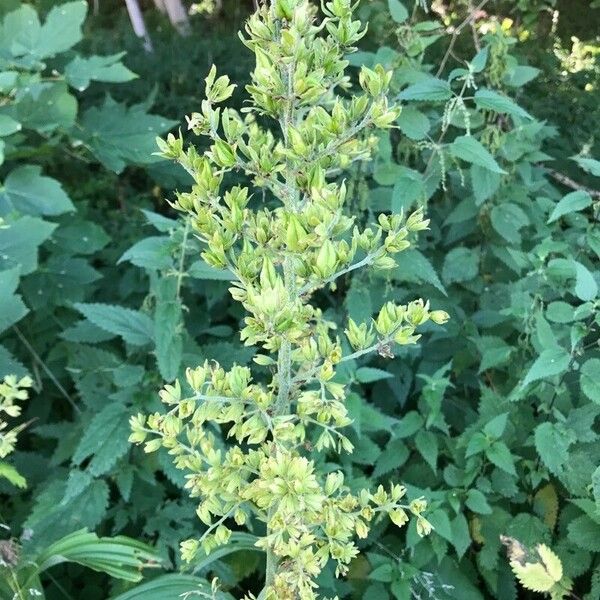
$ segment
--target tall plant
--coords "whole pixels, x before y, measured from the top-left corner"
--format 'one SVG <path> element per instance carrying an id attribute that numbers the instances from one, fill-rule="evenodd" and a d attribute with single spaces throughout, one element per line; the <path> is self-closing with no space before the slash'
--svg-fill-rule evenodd
<path id="1" fill-rule="evenodd" d="M 165 386 L 160 395 L 169 412 L 133 417 L 131 439 L 151 452 L 166 446 L 178 468 L 187 470 L 190 495 L 199 498 L 198 516 L 208 527 L 200 539 L 182 543 L 183 558 L 192 560 L 201 546 L 207 553 L 230 538 L 229 520 L 255 529 L 255 520 L 264 523 L 265 532 L 257 543 L 267 554 L 266 579 L 260 598 L 315 598 L 315 579 L 330 558 L 337 562 L 337 574 L 344 574 L 358 550 L 353 537 L 366 538 L 371 524 L 385 513 L 400 527 L 414 514 L 419 535 L 427 534 L 431 527 L 422 514 L 426 506 L 423 499 L 404 500 L 406 489 L 397 483 L 374 491 L 349 489 L 340 471 L 322 466 L 318 452 L 352 452 L 352 445 L 341 429 L 350 423 L 345 405 L 346 387 L 336 379 L 336 366 L 372 352 L 392 359 L 395 345 L 416 344 L 418 327 L 429 320 L 442 324 L 448 316 L 419 299 L 402 306 L 387 302 L 372 323 L 347 322 L 344 341 L 312 299 L 318 290 L 335 286 L 339 277 L 361 268 L 384 270 L 396 266 L 395 255 L 409 247 L 414 234 L 428 226 L 423 213 L 379 215 L 378 221 L 361 230 L 344 211 L 346 188 L 339 176 L 351 163 L 369 158 L 378 142 L 373 129 L 390 129 L 401 110 L 386 99 L 391 74 L 379 65 L 360 70 L 361 94 L 352 93 L 345 57 L 365 33 L 348 0 L 325 2 L 321 19 L 308 0 L 275 0 L 250 17 L 243 40 L 257 58 L 249 87 L 250 102 L 243 114 L 217 106 L 229 98 L 234 88 L 225 75 L 217 78 L 214 66 L 206 80 L 206 97 L 199 112 L 187 119 L 191 130 L 210 139 L 210 148 L 202 154 L 173 135 L 159 142 L 162 155 L 178 161 L 195 179 L 191 192 L 179 193 L 173 207 L 184 213 L 206 248 L 201 257 L 211 267 L 231 272 L 231 294 L 248 312 L 240 338 L 264 350 L 253 359 L 263 369 L 255 380 L 249 368 L 234 365 L 229 372 L 213 361 L 185 372 L 189 393 L 179 383 Z M 244 173 L 263 195 L 252 194 L 248 186 L 228 185 L 230 173 Z M 221 431 L 239 443 L 231 448 L 222 444 Z M 264 117 L 277 121 L 278 132 L 262 126 Z"/>

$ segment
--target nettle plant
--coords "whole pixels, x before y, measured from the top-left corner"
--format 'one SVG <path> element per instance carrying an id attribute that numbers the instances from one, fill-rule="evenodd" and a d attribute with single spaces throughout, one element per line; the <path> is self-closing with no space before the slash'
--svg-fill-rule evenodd
<path id="1" fill-rule="evenodd" d="M 346 387 L 336 379 L 336 366 L 372 352 L 393 359 L 394 346 L 417 343 L 419 326 L 429 321 L 440 324 L 448 319 L 444 311 L 431 311 L 421 298 L 400 306 L 388 301 L 371 323 L 348 320 L 344 340 L 312 300 L 319 289 L 334 287 L 339 277 L 359 269 L 386 270 L 396 266 L 395 255 L 411 246 L 412 235 L 428 227 L 423 213 L 379 215 L 378 221 L 360 230 L 344 212 L 346 188 L 339 175 L 352 163 L 369 158 L 378 142 L 371 129 L 390 129 L 401 110 L 386 99 L 392 74 L 377 66 L 360 71 L 361 94 L 352 94 L 345 56 L 366 32 L 354 17 L 350 0 L 325 2 L 321 20 L 308 0 L 277 0 L 257 11 L 248 21 L 244 41 L 257 58 L 248 91 L 251 101 L 242 113 L 217 106 L 231 96 L 234 86 L 213 68 L 206 80 L 206 97 L 199 112 L 188 118 L 189 128 L 212 141 L 209 149 L 202 154 L 173 135 L 159 142 L 162 156 L 178 161 L 195 179 L 191 192 L 178 194 L 174 207 L 186 215 L 199 239 L 207 245 L 202 257 L 210 267 L 231 272 L 231 295 L 249 312 L 240 336 L 245 343 L 263 349 L 253 360 L 264 370 L 255 378 L 249 368 L 235 365 L 227 371 L 214 361 L 186 371 L 187 392 L 179 381 L 162 389 L 160 396 L 169 412 L 133 417 L 131 441 L 145 444 L 146 452 L 167 448 L 178 468 L 186 470 L 190 495 L 199 498 L 197 514 L 208 527 L 201 538 L 182 543 L 183 558 L 191 562 L 201 548 L 206 552 L 229 542 L 231 521 L 255 530 L 257 520 L 267 528 L 256 544 L 266 552 L 266 582 L 259 598 L 316 598 L 316 578 L 331 558 L 337 563 L 336 574 L 344 574 L 359 551 L 352 538 L 366 538 L 374 521 L 386 514 L 400 527 L 414 515 L 418 534 L 426 535 L 432 527 L 423 515 L 427 503 L 421 498 L 405 500 L 406 489 L 398 484 L 354 492 L 345 484 L 342 471 L 318 467 L 318 452 L 352 452 L 353 446 L 342 430 L 351 422 L 345 405 Z M 228 187 L 228 173 L 240 172 L 250 177 L 258 194 L 243 186 Z M 261 124 L 268 118 L 278 122 L 277 134 Z M 220 433 L 239 443 L 226 448 Z"/>

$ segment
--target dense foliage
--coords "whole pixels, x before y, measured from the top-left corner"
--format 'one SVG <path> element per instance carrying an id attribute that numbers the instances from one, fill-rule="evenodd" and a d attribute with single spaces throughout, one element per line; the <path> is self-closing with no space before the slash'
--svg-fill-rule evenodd
<path id="1" fill-rule="evenodd" d="M 157 11 L 144 11 L 156 49 L 152 56 L 142 50 L 118 4 L 100 2 L 98 14 L 87 15 L 84 2 L 23 4 L 12 0 L 0 6 L 0 504 L 0 598 L 171 599 L 186 593 L 221 599 L 257 594 L 279 571 L 279 597 L 296 597 L 284 587 L 300 572 L 305 586 L 318 574 L 318 596 L 373 600 L 421 598 L 510 599 L 535 597 L 600 598 L 600 298 L 600 167 L 597 134 L 600 78 L 597 3 L 554 0 L 507 2 L 363 0 L 352 20 L 345 0 L 326 4 L 331 19 L 324 33 L 301 23 L 297 0 L 273 2 L 275 12 L 252 18 L 247 35 L 257 64 L 235 35 L 254 3 L 225 2 L 221 12 L 192 17 L 192 36 L 180 37 Z M 274 443 L 313 473 L 333 498 L 342 479 L 350 495 L 402 482 L 410 499 L 424 497 L 428 509 L 401 530 L 365 509 L 361 518 L 341 526 L 343 543 L 332 552 L 332 530 L 313 542 L 346 564 L 348 577 L 336 579 L 335 561 L 294 557 L 291 548 L 279 514 L 265 514 L 261 486 L 281 463 L 267 454 Z M 168 455 L 182 422 L 158 417 L 147 427 L 169 437 L 150 454 L 128 442 L 131 416 L 164 413 L 157 391 L 167 381 L 161 399 L 189 418 L 188 383 L 202 403 L 187 436 L 193 448 L 201 421 L 211 443 L 200 451 L 265 466 L 245 492 L 223 474 Z M 385 320 L 403 319 L 420 296 L 451 316 L 446 324 L 423 323 L 418 343 L 393 347 L 371 338 L 399 333 Z M 295 411 L 274 412 L 282 380 L 281 340 L 299 348 L 291 366 L 320 377 L 320 385 L 291 394 Z M 191 111 L 190 129 L 210 138 L 185 151 L 176 132 L 160 148 L 167 158 L 178 158 L 189 173 L 157 155 L 156 135 L 163 136 Z M 279 89 L 279 64 L 298 55 L 308 63 L 291 95 Z M 285 257 L 295 257 L 302 292 L 294 303 L 280 280 Z M 396 253 L 397 266 L 378 255 L 377 271 L 352 266 L 379 249 Z M 287 186 L 292 182 L 315 206 L 296 214 Z M 358 128 L 363 93 L 379 118 Z M 305 526 L 320 513 L 285 508 Z M 320 405 L 319 387 L 331 395 L 336 414 Z M 430 224 L 415 237 L 401 212 L 422 230 L 421 209 Z M 221 180 L 230 192 L 217 208 L 215 187 Z M 246 503 L 236 515 L 229 504 L 234 490 Z M 246 82 L 257 113 L 252 120 L 243 92 Z M 357 41 L 356 19 L 370 24 L 365 37 Z M 213 61 L 238 88 L 210 72 Z M 332 436 L 354 451 L 338 455 Z M 286 111 L 297 102 L 295 121 L 286 123 Z M 227 397 L 226 411 L 209 396 Z M 233 93 L 226 111 L 215 105 Z M 185 215 L 179 220 L 165 198 Z"/>

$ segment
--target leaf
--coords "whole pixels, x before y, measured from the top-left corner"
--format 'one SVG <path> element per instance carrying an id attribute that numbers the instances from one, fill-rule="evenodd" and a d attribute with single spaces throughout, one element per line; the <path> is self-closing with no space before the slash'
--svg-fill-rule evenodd
<path id="1" fill-rule="evenodd" d="M 486 457 L 495 465 L 507 473 L 512 475 L 516 475 L 516 472 L 514 464 L 514 459 L 508 447 L 502 442 L 497 441 L 485 450 Z"/>
<path id="2" fill-rule="evenodd" d="M 484 427 L 484 433 L 488 436 L 492 438 L 497 439 L 501 438 L 505 430 L 507 423 L 508 417 L 508 413 L 503 413 L 499 415 L 488 421 Z"/>
<path id="3" fill-rule="evenodd" d="M 481 360 L 478 372 L 481 373 L 486 370 L 503 365 L 508 361 L 513 351 L 513 347 L 507 344 L 503 339 L 496 336 L 482 336 L 475 341 L 481 354 Z"/>
<path id="4" fill-rule="evenodd" d="M 571 542 L 584 549 L 593 552 L 600 552 L 600 525 L 585 514 L 571 521 L 568 526 L 568 537 Z"/>
<path id="5" fill-rule="evenodd" d="M 476 249 L 472 249 L 463 247 L 456 247 L 446 254 L 442 270 L 442 278 L 446 284 L 469 281 L 475 278 L 479 271 L 479 253 Z"/>
<path id="6" fill-rule="evenodd" d="M 84 529 L 68 535 L 52 544 L 36 557 L 36 573 L 40 573 L 55 565 L 67 562 L 76 563 L 100 572 L 104 572 L 115 578 L 136 582 L 142 579 L 142 569 L 146 567 L 158 567 L 160 559 L 156 553 L 150 546 L 124 536 L 118 536 L 111 538 L 106 537 L 100 538 Z"/>
<path id="7" fill-rule="evenodd" d="M 0 480 L 3 478 L 16 487 L 23 489 L 27 489 L 27 482 L 25 478 L 19 473 L 15 467 L 8 463 L 4 461 L 0 460 Z"/>
<path id="8" fill-rule="evenodd" d="M 554 553 L 544 543 L 535 547 L 539 558 L 539 562 L 526 562 L 522 563 L 516 559 L 511 560 L 510 565 L 523 587 L 529 590 L 542 593 L 551 591 L 557 583 L 561 581 L 563 574 L 562 564 L 558 556 Z"/>
<path id="9" fill-rule="evenodd" d="M 580 372 L 580 383 L 581 389 L 586 396 L 596 404 L 600 404 L 600 359 L 596 358 L 591 358 L 582 365 Z"/>
<path id="10" fill-rule="evenodd" d="M 85 316 L 90 321 L 102 329 L 120 336 L 128 343 L 135 345 L 144 345 L 152 342 L 154 326 L 152 320 L 144 313 L 119 306 L 98 303 L 94 304 L 75 303 L 75 308 Z"/>
<path id="11" fill-rule="evenodd" d="M 567 371 L 571 360 L 570 354 L 562 348 L 557 347 L 544 350 L 531 366 L 528 371 L 521 385 L 524 387 L 536 381 L 558 375 Z"/>
<path id="12" fill-rule="evenodd" d="M 576 295 L 580 300 L 587 301 L 595 300 L 598 295 L 598 286 L 592 274 L 586 266 L 579 262 L 574 260 L 573 263 L 575 268 L 576 276 L 574 291 Z"/>
<path id="13" fill-rule="evenodd" d="M 70 94 L 66 84 L 59 82 L 43 89 L 39 96 L 25 95 L 16 105 L 16 117 L 26 128 L 33 129 L 43 134 L 48 134 L 59 128 L 66 130 L 73 126 L 76 120 L 78 107 L 77 101 L 74 96 Z"/>
<path id="14" fill-rule="evenodd" d="M 471 136 L 459 136 L 449 146 L 449 150 L 452 156 L 473 164 L 478 165 L 498 174 L 505 174 L 506 172 L 501 168 L 493 157 L 485 147 L 481 143 Z"/>
<path id="15" fill-rule="evenodd" d="M 32 165 L 24 165 L 10 172 L 4 183 L 4 191 L 12 208 L 21 213 L 25 213 L 37 216 L 53 216 L 75 211 L 75 207 L 59 182 L 52 178 L 41 175 L 41 167 Z"/>
<path id="16" fill-rule="evenodd" d="M 386 371 L 380 369 L 369 367 L 361 367 L 356 370 L 355 375 L 358 382 L 364 383 L 370 383 L 384 379 L 394 378 L 392 374 Z"/>
<path id="17" fill-rule="evenodd" d="M 117 596 L 113 596 L 110 600 L 180 600 L 188 596 L 192 599 L 199 594 L 203 594 L 208 598 L 214 598 L 214 600 L 232 600 L 233 598 L 230 594 L 218 591 L 213 597 L 210 584 L 204 579 L 192 575 L 178 574 L 167 574 L 142 584 Z"/>
<path id="18" fill-rule="evenodd" d="M 492 510 L 484 494 L 478 489 L 473 488 L 467 491 L 467 497 L 465 503 L 468 508 L 474 512 L 481 514 L 491 514 Z"/>
<path id="19" fill-rule="evenodd" d="M 420 140 L 425 139 L 431 125 L 429 120 L 425 114 L 412 106 L 408 105 L 403 107 L 399 116 L 396 122 L 401 131 L 412 140 Z"/>
<path id="20" fill-rule="evenodd" d="M 474 98 L 477 108 L 491 110 L 497 113 L 508 114 L 522 118 L 532 119 L 532 116 L 526 111 L 520 107 L 509 98 L 491 90 L 485 88 L 481 88 L 476 91 Z"/>
<path id="21" fill-rule="evenodd" d="M 128 439 L 129 435 L 129 411 L 126 406 L 117 402 L 112 402 L 104 407 L 100 412 L 96 414 L 86 427 L 83 436 L 73 454 L 72 459 L 73 464 L 78 466 L 90 456 L 93 456 L 87 468 L 92 475 L 99 476 L 109 471 L 114 465 L 129 449 Z"/>
<path id="22" fill-rule="evenodd" d="M 20 275 L 26 275 L 36 270 L 38 263 L 38 248 L 52 233 L 56 227 L 56 224 L 46 222 L 38 218 L 25 216 L 0 228 L 0 270 L 20 266 Z"/>
<path id="23" fill-rule="evenodd" d="M 553 475 L 559 474 L 568 459 L 568 452 L 571 440 L 566 434 L 554 424 L 549 422 L 545 422 L 536 427 L 534 437 L 536 450 L 543 463 Z"/>
<path id="24" fill-rule="evenodd" d="M 230 281 L 235 279 L 234 274 L 228 269 L 218 269 L 207 264 L 202 259 L 193 263 L 188 270 L 189 276 L 197 279 L 206 280 L 211 280 Z"/>
<path id="25" fill-rule="evenodd" d="M 397 23 L 402 23 L 408 19 L 409 15 L 408 11 L 400 0 L 388 0 L 388 8 L 393 20 Z"/>
<path id="26" fill-rule="evenodd" d="M 446 296 L 447 292 L 438 275 L 431 263 L 420 251 L 413 249 L 409 249 L 402 252 L 398 259 L 398 267 L 392 270 L 392 277 L 398 281 L 404 281 L 418 283 L 426 283 L 432 285 Z"/>
<path id="27" fill-rule="evenodd" d="M 387 445 L 376 461 L 373 473 L 373 478 L 378 478 L 403 465 L 409 457 L 410 453 L 404 442 L 400 439 L 392 439 Z"/>
<path id="28" fill-rule="evenodd" d="M 600 161 L 591 158 L 583 157 L 575 157 L 577 156 L 571 158 L 584 170 L 594 176 L 600 177 Z"/>
<path id="29" fill-rule="evenodd" d="M 470 167 L 471 182 L 477 205 L 479 205 L 494 196 L 500 185 L 501 178 L 499 174 L 484 167 L 474 164 Z"/>
<path id="30" fill-rule="evenodd" d="M 148 113 L 145 104 L 140 104 L 128 107 L 107 96 L 103 105 L 86 110 L 81 117 L 81 129 L 72 133 L 80 138 L 106 167 L 118 173 L 122 171 L 127 164 L 147 164 L 160 160 L 153 156 L 155 149 L 155 138 L 173 127 L 177 122 Z"/>
<path id="31" fill-rule="evenodd" d="M 554 222 L 564 215 L 579 211 L 591 206 L 592 202 L 592 198 L 588 192 L 581 190 L 570 192 L 557 203 L 549 217 L 548 223 Z"/>
<path id="32" fill-rule="evenodd" d="M 171 249 L 170 238 L 166 236 L 153 236 L 140 240 L 131 247 L 119 258 L 118 263 L 127 261 L 137 266 L 153 270 L 167 270 L 173 268 L 173 259 L 171 253 Z"/>
<path id="33" fill-rule="evenodd" d="M 491 223 L 495 231 L 499 233 L 505 240 L 515 245 L 521 243 L 521 237 L 519 230 L 529 224 L 529 219 L 523 210 L 514 203 L 505 202 L 493 208 L 490 214 Z"/>
<path id="34" fill-rule="evenodd" d="M 512 87 L 520 88 L 537 77 L 541 71 L 536 68 L 524 65 L 518 65 L 509 70 L 504 79 L 506 84 Z"/>
<path id="35" fill-rule="evenodd" d="M 595 470 L 592 476 L 592 490 L 594 497 L 597 512 L 600 512 L 600 465 Z"/>
<path id="36" fill-rule="evenodd" d="M 442 102 L 448 100 L 452 95 L 452 91 L 448 82 L 435 78 L 429 77 L 406 88 L 398 96 L 398 100 L 415 101 L 419 101 Z"/>
<path id="37" fill-rule="evenodd" d="M 65 76 L 69 84 L 80 91 L 82 91 L 88 87 L 91 81 L 114 82 L 126 82 L 138 77 L 120 61 L 126 53 L 121 52 L 116 54 L 107 56 L 93 56 L 86 58 L 77 56 L 65 66 Z"/>
<path id="38" fill-rule="evenodd" d="M 82 32 L 81 28 L 87 13 L 87 3 L 83 0 L 77 0 L 73 2 L 63 3 L 51 9 L 39 34 L 39 39 L 33 52 L 40 58 L 50 57 L 68 50 L 82 39 Z"/>
<path id="39" fill-rule="evenodd" d="M 4 137 L 12 134 L 22 129 L 21 124 L 8 115 L 0 114 L 0 137 Z"/>
<path id="40" fill-rule="evenodd" d="M 0 294 L 0 333 L 1 333 L 13 325 L 25 316 L 29 311 L 23 302 L 21 296 L 13 294 L 4 291 L 1 286 L 2 280 L 2 276 L 4 272 L 0 272 L 0 290 L 2 290 L 2 294 Z"/>
<path id="41" fill-rule="evenodd" d="M 433 432 L 422 429 L 417 432 L 415 439 L 415 446 L 435 474 L 437 471 L 437 463 L 439 451 L 438 438 Z"/>
<path id="42" fill-rule="evenodd" d="M 156 354 L 159 370 L 163 379 L 170 382 L 177 377 L 182 360 L 183 350 L 183 341 L 181 332 L 182 322 L 182 311 L 181 304 L 176 291 L 177 281 L 174 277 L 160 282 L 157 295 L 157 302 L 154 320 L 154 336 L 156 347 Z"/>
<path id="43" fill-rule="evenodd" d="M 462 513 L 459 513 L 451 522 L 452 537 L 451 541 L 456 551 L 459 561 L 471 545 L 472 542 L 469 527 L 468 521 Z"/>

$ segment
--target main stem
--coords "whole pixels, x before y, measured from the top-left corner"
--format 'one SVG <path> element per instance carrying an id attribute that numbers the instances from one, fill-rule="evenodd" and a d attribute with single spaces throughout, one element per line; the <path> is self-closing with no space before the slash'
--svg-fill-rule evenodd
<path id="1" fill-rule="evenodd" d="M 277 375 L 278 393 L 275 407 L 274 416 L 284 415 L 290 413 L 290 391 L 292 383 L 292 346 L 290 341 L 283 336 L 278 353 L 277 364 Z M 284 114 L 280 121 L 284 142 L 288 143 L 288 130 L 294 119 L 294 108 L 295 100 L 293 90 L 293 76 L 295 67 L 293 63 L 282 67 L 281 71 L 287 90 L 287 99 Z M 298 295 L 296 280 L 297 276 L 295 262 L 290 255 L 286 254 L 283 263 L 283 275 L 289 303 L 295 306 Z M 286 198 L 281 198 L 282 202 L 292 211 L 297 211 L 297 206 L 299 194 L 296 186 L 294 170 L 286 160 L 286 167 L 284 172 L 286 184 L 285 189 Z M 265 587 L 258 600 L 262 600 L 266 595 L 266 590 L 273 585 L 279 561 L 271 548 L 267 548 L 266 557 L 266 574 Z M 277 506 L 272 506 L 268 512 L 268 521 L 273 517 L 277 510 Z M 267 526 L 267 536 L 272 532 Z M 273 2 L 271 2 L 271 10 L 273 10 Z"/>

